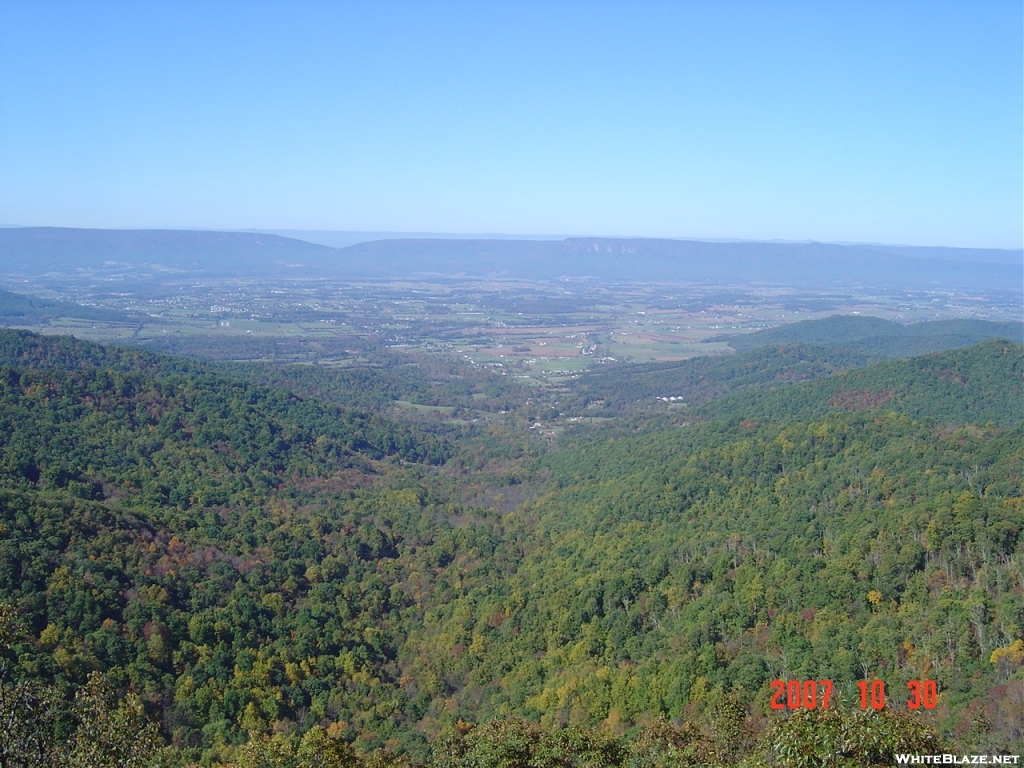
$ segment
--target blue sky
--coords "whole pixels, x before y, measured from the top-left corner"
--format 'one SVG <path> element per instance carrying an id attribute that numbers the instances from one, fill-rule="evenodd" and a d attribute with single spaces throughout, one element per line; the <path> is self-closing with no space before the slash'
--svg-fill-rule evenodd
<path id="1" fill-rule="evenodd" d="M 0 224 L 112 227 L 266 228 L 531 233 L 854 241 L 985 247 L 1021 247 L 1024 203 L 1024 21 L 1020 2 L 547 2 L 159 3 L 0 1 Z"/>

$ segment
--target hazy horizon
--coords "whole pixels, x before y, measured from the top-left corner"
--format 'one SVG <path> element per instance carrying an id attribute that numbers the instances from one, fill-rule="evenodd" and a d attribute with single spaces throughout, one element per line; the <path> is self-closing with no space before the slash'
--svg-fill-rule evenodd
<path id="1" fill-rule="evenodd" d="M 1020 3 L 717 4 L 497 3 L 322 5 L 207 3 L 9 3 L 0 17 L 0 100 L 9 119 L 0 124 L 0 210 L 5 220 L 35 226 L 432 233 L 585 233 L 590 236 L 781 242 L 873 243 L 1000 249 L 1024 247 L 1024 130 L 1024 38 Z"/>
<path id="2" fill-rule="evenodd" d="M 578 238 L 587 238 L 621 240 L 665 240 L 722 243 L 810 244 L 923 249 L 991 250 L 1012 252 L 1024 251 L 1024 247 L 957 246 L 934 243 L 921 244 L 869 241 L 834 241 L 810 239 L 715 237 L 704 237 L 687 235 L 655 236 L 632 234 L 598 235 L 586 232 L 557 234 L 537 233 L 465 232 L 350 230 L 342 229 L 234 228 L 217 228 L 162 226 L 128 227 L 69 227 L 41 224 L 0 224 L 0 229 L 54 228 L 59 229 L 88 229 L 122 231 L 192 231 L 270 234 L 339 248 L 347 245 L 385 239 L 453 239 L 556 241 Z M 331 238 L 346 242 L 340 245 L 330 242 Z"/>

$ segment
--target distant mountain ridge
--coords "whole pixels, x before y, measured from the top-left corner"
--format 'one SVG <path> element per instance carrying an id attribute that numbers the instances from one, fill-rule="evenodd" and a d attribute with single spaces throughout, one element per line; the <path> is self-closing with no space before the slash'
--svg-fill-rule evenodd
<path id="1" fill-rule="evenodd" d="M 114 230 L 40 227 L 0 229 L 0 263 L 5 271 L 33 274 L 84 268 L 110 268 L 120 265 L 157 265 L 169 270 L 210 275 L 268 273 L 288 270 L 288 264 L 299 262 L 314 263 L 329 261 L 337 249 L 269 234 L 170 230 Z"/>
<path id="2" fill-rule="evenodd" d="M 464 233 L 378 231 L 267 229 L 252 229 L 245 232 L 272 234 L 318 244 L 341 248 L 373 241 L 392 240 L 469 240 L 542 241 L 555 242 L 580 237 L 576 235 L 538 234 Z M 1024 258 L 1024 251 L 1011 249 L 952 247 L 944 246 L 911 246 L 876 243 L 837 242 L 832 245 L 870 248 L 880 252 L 905 257 L 965 262 L 1016 264 Z M 765 243 L 777 245 L 807 245 L 813 241 L 775 240 L 758 241 L 740 238 L 669 238 L 656 238 L 676 242 L 743 243 Z M 609 236 L 602 239 L 647 239 L 627 236 Z"/>
<path id="3" fill-rule="evenodd" d="M 764 282 L 807 286 L 857 283 L 875 285 L 901 285 L 925 288 L 950 287 L 998 289 L 1021 285 L 1021 255 L 1011 264 L 1008 255 L 995 251 L 992 262 L 973 262 L 904 256 L 882 246 L 853 246 L 816 243 L 768 243 L 596 238 L 570 238 L 560 241 L 442 240 L 385 240 L 366 242 L 340 249 L 347 259 L 356 259 L 379 277 L 397 273 L 425 272 L 551 279 L 588 276 L 600 279 L 653 282 Z"/>
<path id="4" fill-rule="evenodd" d="M 274 276 L 355 278 L 394 278 L 421 275 L 500 277 L 531 279 L 582 277 L 616 281 L 761 283 L 812 286 L 851 284 L 935 289 L 1020 290 L 1024 252 L 1013 251 L 815 243 L 725 242 L 631 238 L 576 237 L 558 241 L 479 239 L 385 239 L 336 248 L 272 234 L 173 230 L 102 230 L 25 227 L 0 229 L 0 263 L 8 274 L 41 274 L 84 269 L 103 270 L 147 266 L 158 272 L 178 272 L 201 276 Z"/>

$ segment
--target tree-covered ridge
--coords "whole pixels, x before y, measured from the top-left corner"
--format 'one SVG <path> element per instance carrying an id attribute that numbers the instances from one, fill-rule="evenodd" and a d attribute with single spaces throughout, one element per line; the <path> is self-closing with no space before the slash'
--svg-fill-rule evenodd
<path id="1" fill-rule="evenodd" d="M 386 408 L 399 399 L 425 405 L 498 411 L 511 409 L 527 397 L 526 388 L 505 377 L 435 356 L 425 355 L 414 356 L 406 354 L 400 358 L 381 355 L 377 365 L 333 369 L 316 366 L 270 366 L 259 364 L 243 364 L 230 366 L 232 373 L 255 383 L 287 389 L 301 395 L 360 408 Z"/>
<path id="2" fill-rule="evenodd" d="M 392 525 L 420 547 L 447 540 L 446 512 L 458 515 L 403 475 L 419 471 L 379 460 L 442 462 L 451 446 L 420 428 L 395 424 L 378 416 L 299 399 L 290 394 L 200 373 L 142 374 L 139 368 L 173 366 L 173 360 L 35 338 L 18 359 L 31 361 L 35 368 L 0 367 L 0 595 L 16 605 L 38 638 L 21 664 L 25 673 L 78 685 L 90 669 L 108 670 L 119 684 L 130 684 L 163 712 L 167 732 L 185 744 L 225 744 L 246 734 L 240 719 L 252 701 L 252 684 L 231 671 L 283 651 L 292 663 L 313 658 L 301 637 L 330 652 L 316 672 L 305 672 L 320 681 L 319 718 L 330 694 L 334 713 L 372 711 L 367 684 L 350 693 L 334 669 L 364 670 L 375 681 L 392 653 L 396 636 L 387 616 L 405 600 L 390 592 L 399 577 L 381 573 L 379 566 L 398 557 Z M 284 716 L 310 711 L 313 694 L 299 687 L 284 695 L 279 687 L 287 678 L 270 686 Z M 81 364 L 82 349 L 96 361 L 106 357 L 129 372 Z M 172 703 L 180 685 L 189 708 L 180 713 Z M 317 620 L 295 606 L 310 601 Z M 446 556 L 424 549 L 427 564 Z"/>
<path id="3" fill-rule="evenodd" d="M 160 375 L 210 372 L 209 364 L 187 359 L 152 353 L 136 348 L 106 346 L 68 336 L 46 336 L 23 330 L 9 329 L 0 329 L 0 365 L 14 368 L 66 372 L 94 369 Z"/>
<path id="4" fill-rule="evenodd" d="M 7 475 L 47 487 L 66 487 L 69 482 L 92 483 L 91 496 L 141 494 L 143 505 L 197 507 L 230 503 L 235 495 L 258 488 L 261 494 L 285 478 L 323 474 L 327 468 L 339 469 L 364 456 L 379 459 L 392 454 L 411 461 L 441 461 L 445 454 L 445 445 L 434 437 L 365 413 L 301 401 L 286 393 L 208 377 L 174 376 L 155 378 L 106 370 L 72 371 L 64 374 L 0 367 L 0 461 Z"/>
<path id="5" fill-rule="evenodd" d="M 609 370 L 597 369 L 572 382 L 570 394 L 563 407 L 568 411 L 590 415 L 616 415 L 639 409 L 651 409 L 662 397 L 673 397 L 693 408 L 734 392 L 789 384 L 829 375 L 846 369 L 866 365 L 870 357 L 823 346 L 792 344 L 783 346 L 759 348 L 737 355 L 702 357 L 681 361 L 617 366 Z"/>
<path id="6" fill-rule="evenodd" d="M 968 702 L 988 702 L 1001 739 L 1019 742 L 1024 731 L 1011 703 L 1001 710 L 997 690 L 1011 676 L 1021 690 L 1023 669 L 992 664 L 992 653 L 1019 640 L 1024 626 L 1021 562 L 1021 480 L 1024 468 L 1023 430 L 965 428 L 947 435 L 900 415 L 834 413 L 823 420 L 761 426 L 720 421 L 633 438 L 583 441 L 548 460 L 559 489 L 505 520 L 523 553 L 512 576 L 480 582 L 459 599 L 426 617 L 424 666 L 484 696 L 484 713 L 525 711 L 545 722 L 634 723 L 653 711 L 677 718 L 720 703 L 736 690 L 756 708 L 767 712 L 768 680 L 835 678 L 848 702 L 853 700 L 852 682 L 869 675 L 884 678 L 898 697 L 909 678 L 939 679 L 947 712 L 963 718 Z"/>
<path id="7" fill-rule="evenodd" d="M 1024 341 L 1024 324 L 1017 322 L 998 322 L 970 319 L 932 321 L 903 324 L 869 316 L 851 315 L 836 315 L 820 319 L 801 321 L 750 334 L 716 337 L 710 340 L 725 340 L 738 352 L 745 352 L 758 347 L 788 344 L 818 344 L 879 357 L 906 357 L 970 346 L 991 338 L 1008 338 L 1017 343 Z"/>
<path id="8" fill-rule="evenodd" d="M 391 454 L 410 461 L 440 462 L 448 449 L 437 437 L 412 425 L 401 425 L 364 411 L 302 400 L 286 391 L 253 385 L 210 373 L 207 365 L 129 349 L 109 348 L 64 337 L 48 338 L 22 332 L 0 331 L 0 397 L 3 401 L 0 453 L 10 473 L 25 475 L 35 483 L 39 467 L 31 457 L 40 452 L 49 458 L 48 471 L 81 481 L 101 469 L 107 481 L 121 484 L 161 478 L 168 461 L 183 466 L 182 459 L 167 458 L 184 451 L 193 465 L 180 480 L 197 489 L 227 474 L 263 473 L 265 482 L 277 485 L 274 475 L 301 471 L 303 462 L 327 465 L 358 453 L 377 459 Z"/>
<path id="9" fill-rule="evenodd" d="M 155 376 L 203 374 L 290 392 L 302 398 L 323 401 L 351 409 L 376 410 L 387 408 L 397 400 L 406 400 L 425 405 L 439 405 L 497 411 L 508 409 L 527 397 L 521 385 L 500 376 L 436 356 L 389 355 L 381 352 L 372 357 L 372 364 L 345 368 L 298 365 L 281 366 L 263 363 L 221 363 L 155 353 L 133 347 L 106 346 L 66 336 L 42 336 L 23 330 L 0 329 L 0 365 L 21 368 L 66 371 L 98 369 Z"/>
<path id="10" fill-rule="evenodd" d="M 970 347 L 899 361 L 885 361 L 796 386 L 735 394 L 713 402 L 698 410 L 701 416 L 781 421 L 793 418 L 807 419 L 822 417 L 834 410 L 853 411 L 876 408 L 904 413 L 914 418 L 930 419 L 953 424 L 993 422 L 1005 426 L 1015 425 L 1024 419 L 1024 347 L 1005 340 L 992 339 Z"/>
<path id="11" fill-rule="evenodd" d="M 89 307 L 71 303 L 23 295 L 0 289 L 0 325 L 36 323 L 58 317 L 72 317 L 82 319 L 114 321 L 125 321 L 131 317 L 128 313 L 112 310 Z"/>
<path id="12" fill-rule="evenodd" d="M 838 316 L 818 321 L 807 321 L 741 337 L 729 337 L 741 349 L 737 355 L 700 357 L 682 361 L 628 365 L 590 371 L 571 383 L 560 407 L 567 413 L 594 416 L 613 416 L 666 407 L 661 397 L 695 408 L 736 393 L 769 389 L 810 380 L 825 378 L 845 370 L 857 370 L 848 380 L 867 375 L 867 386 L 893 375 L 905 380 L 908 374 L 899 366 L 864 367 L 889 357 L 906 357 L 948 349 L 951 361 L 962 369 L 972 369 L 977 363 L 987 366 L 973 349 L 980 339 L 988 339 L 997 331 L 1020 331 L 1013 323 L 990 323 L 983 321 L 947 321 L 904 326 L 875 318 Z M 886 339 L 918 339 L 928 343 L 918 348 L 898 349 L 874 342 L 882 336 L 864 336 L 877 331 L 876 324 L 890 331 Z M 922 396 L 938 403 L 950 392 L 915 392 L 911 398 Z M 976 420 L 978 413 L 966 412 L 953 415 L 956 420 Z M 779 394 L 788 405 L 800 394 Z M 991 340 L 980 348 L 992 350 L 998 340 Z M 1018 355 L 1019 344 L 1011 344 L 1012 355 Z M 834 386 L 830 383 L 822 383 L 824 390 Z M 739 339 L 751 341 L 740 346 Z M 751 401 L 740 396 L 739 403 Z M 911 329 L 922 329 L 909 336 Z"/>
<path id="13" fill-rule="evenodd" d="M 697 424 L 640 432 L 580 430 L 530 467 L 522 459 L 508 479 L 542 489 L 536 500 L 488 509 L 463 502 L 478 476 L 455 443 L 377 416 L 221 376 L 163 357 L 16 334 L 0 370 L 0 602 L 16 606 L 26 634 L 7 654 L 16 679 L 50 683 L 67 701 L 99 669 L 115 687 L 136 692 L 179 760 L 300 766 L 309 741 L 340 738 L 362 753 L 384 746 L 437 766 L 499 765 L 506 758 L 546 765 L 674 765 L 696 753 L 710 766 L 775 758 L 819 726 L 795 718 L 790 732 L 769 726 L 769 680 L 832 677 L 848 714 L 818 724 L 845 745 L 859 733 L 851 684 L 865 676 L 884 678 L 897 702 L 909 678 L 938 680 L 941 707 L 914 722 L 937 728 L 945 743 L 995 750 L 1017 748 L 1024 731 L 1015 703 L 1024 695 L 1021 479 L 1024 469 L 1022 421 L 994 417 L 977 403 L 1004 410 L 1020 386 L 1020 348 L 1005 342 L 886 366 L 895 392 L 918 392 L 914 414 L 828 403 L 840 388 L 814 390 L 851 373 L 786 388 L 812 403 L 774 415 L 752 399 L 737 416 L 707 411 Z M 900 716 L 870 722 L 897 735 L 914 731 Z M 884 375 L 864 368 L 869 385 Z"/>

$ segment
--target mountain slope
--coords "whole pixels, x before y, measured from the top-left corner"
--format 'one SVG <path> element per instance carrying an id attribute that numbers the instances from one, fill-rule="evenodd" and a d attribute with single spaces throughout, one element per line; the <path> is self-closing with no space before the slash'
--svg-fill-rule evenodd
<path id="1" fill-rule="evenodd" d="M 412 603 L 390 589 L 402 580 L 379 570 L 398 556 L 395 528 L 417 538 L 429 563 L 457 544 L 444 538 L 448 525 L 423 525 L 439 513 L 414 479 L 423 469 L 405 462 L 442 462 L 451 447 L 422 427 L 398 425 L 376 415 L 298 399 L 291 394 L 187 369 L 189 365 L 155 355 L 3 331 L 5 357 L 0 374 L 0 602 L 14 603 L 36 640 L 22 649 L 21 668 L 70 687 L 82 684 L 89 669 L 106 669 L 118 683 L 129 683 L 167 719 L 167 734 L 187 745 L 236 738 L 257 687 L 282 699 L 273 719 L 309 708 L 316 694 L 322 709 L 332 691 L 332 712 L 379 729 L 372 713 L 378 697 L 394 690 L 393 682 L 373 694 L 333 679 L 335 668 L 381 676 L 403 631 L 398 612 Z M 227 685 L 237 665 L 296 652 L 322 658 L 308 690 L 283 678 Z M 188 707 L 170 705 L 176 691 Z"/>
<path id="2" fill-rule="evenodd" d="M 1024 323 L 997 322 L 978 320 L 951 320 L 901 324 L 875 317 L 834 315 L 826 318 L 803 321 L 740 336 L 717 337 L 711 340 L 726 340 L 737 352 L 744 352 L 760 347 L 784 344 L 818 344 L 880 357 L 907 357 L 972 345 L 989 338 L 1009 338 L 1020 344 L 1024 339 Z"/>
<path id="3" fill-rule="evenodd" d="M 879 407 L 873 410 L 779 408 L 756 412 L 762 423 L 733 416 L 624 438 L 619 432 L 583 432 L 543 462 L 552 477 L 551 492 L 507 518 L 504 540 L 516 543 L 462 578 L 464 594 L 432 612 L 406 645 L 407 674 L 417 679 L 430 675 L 449 681 L 459 716 L 484 718 L 522 710 L 546 722 L 600 722 L 607 726 L 641 721 L 653 711 L 679 718 L 715 711 L 733 695 L 767 713 L 771 679 L 833 679 L 838 702 L 855 709 L 857 679 L 884 679 L 894 702 L 901 702 L 909 679 L 936 679 L 946 708 L 930 719 L 944 734 L 970 727 L 971 711 L 985 711 L 989 731 L 971 735 L 972 743 L 1019 750 L 1024 734 L 1014 703 L 1024 694 L 1024 666 L 1000 662 L 1022 637 L 1024 526 L 1024 430 L 1019 394 L 1022 348 L 990 342 L 960 353 L 875 366 L 869 380 L 884 373 L 923 397 L 910 408 L 923 421 Z M 835 392 L 858 371 L 742 397 L 750 400 L 803 390 Z M 988 420 L 998 412 L 1007 417 L 1002 426 L 933 425 L 956 416 Z M 953 387 L 916 388 L 946 371 L 958 377 Z M 1002 399 L 1004 389 L 1013 392 L 987 413 L 982 404 Z M 1010 401 L 1017 404 L 1015 421 L 1005 412 Z"/>
<path id="4" fill-rule="evenodd" d="M 870 359 L 867 355 L 807 344 L 790 344 L 781 346 L 761 347 L 737 355 L 700 357 L 682 361 L 617 366 L 589 371 L 569 384 L 573 398 L 565 400 L 562 407 L 568 412 L 593 416 L 615 415 L 639 408 L 648 409 L 657 404 L 658 398 L 672 397 L 693 408 L 734 392 L 791 384 L 865 365 Z"/>
<path id="5" fill-rule="evenodd" d="M 403 646 L 407 676 L 446 680 L 461 718 L 486 718 L 519 711 L 547 722 L 634 723 L 657 711 L 679 719 L 716 711 L 732 694 L 756 711 L 767 712 L 771 679 L 833 679 L 837 704 L 857 708 L 856 680 L 882 678 L 897 703 L 910 679 L 935 679 L 942 693 L 945 713 L 930 720 L 945 733 L 969 726 L 971 706 L 984 707 L 991 732 L 974 740 L 1016 750 L 1023 736 L 1012 703 L 1024 692 L 1024 678 L 1012 664 L 996 667 L 991 653 L 1020 639 L 1021 547 L 1024 518 L 1020 505 L 1024 431 L 966 430 L 945 437 L 905 417 L 840 413 L 819 420 L 752 427 L 711 424 L 627 439 L 585 441 L 551 458 L 555 489 L 506 522 L 521 556 L 462 579 L 464 594 L 425 615 L 425 626 Z"/>
<path id="6" fill-rule="evenodd" d="M 1024 347 L 1005 340 L 991 339 L 971 347 L 897 361 L 884 361 L 792 387 L 733 394 L 705 406 L 697 412 L 705 418 L 745 418 L 759 420 L 812 419 L 839 410 L 855 411 L 869 409 L 892 410 L 915 418 L 955 424 L 991 422 L 1012 427 L 1024 418 Z"/>
<path id="7" fill-rule="evenodd" d="M 834 679 L 836 702 L 856 710 L 856 680 L 882 678 L 897 702 L 911 679 L 936 679 L 942 705 L 922 718 L 972 749 L 1018 749 L 1024 734 L 1014 703 L 1024 692 L 1024 665 L 1016 664 L 1024 591 L 1024 428 L 1009 403 L 1018 398 L 1023 349 L 1006 342 L 876 366 L 764 392 L 744 393 L 710 403 L 700 422 L 623 436 L 601 429 L 579 431 L 519 474 L 542 492 L 509 512 L 470 506 L 459 500 L 475 477 L 456 462 L 438 469 L 451 447 L 431 432 L 209 373 L 199 363 L 8 332 L 0 339 L 0 602 L 15 604 L 30 634 L 14 651 L 17 673 L 76 689 L 95 668 L 139 692 L 172 743 L 220 760 L 250 732 L 301 733 L 318 724 L 366 749 L 388 744 L 424 759 L 427 738 L 463 721 L 525 717 L 554 726 L 574 722 L 620 733 L 662 716 L 699 719 L 728 709 L 755 731 L 767 714 L 772 679 Z M 828 403 L 852 381 L 856 392 L 889 381 L 892 397 L 861 410 Z M 796 392 L 787 409 L 765 399 Z"/>

